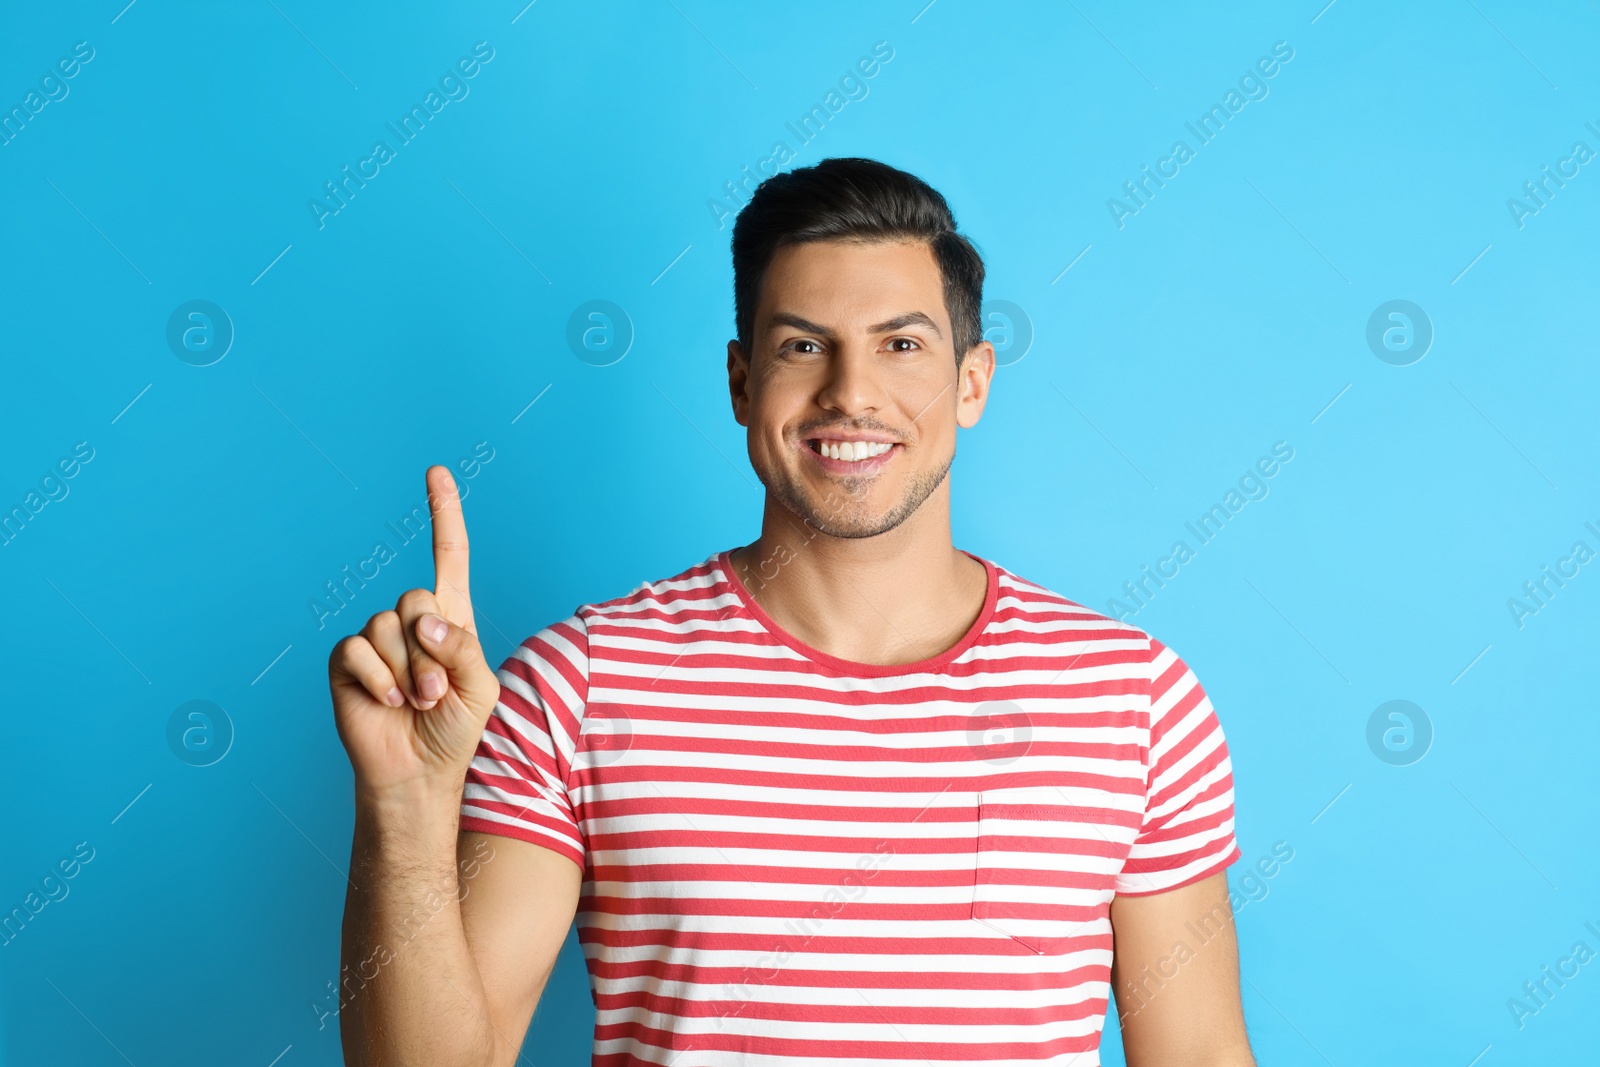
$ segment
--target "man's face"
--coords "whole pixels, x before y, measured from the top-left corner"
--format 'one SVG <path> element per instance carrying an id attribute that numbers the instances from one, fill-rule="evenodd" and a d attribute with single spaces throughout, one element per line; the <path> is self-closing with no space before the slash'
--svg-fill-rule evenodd
<path id="1" fill-rule="evenodd" d="M 871 537 L 899 526 L 942 486 L 955 454 L 956 428 L 974 426 L 981 415 L 994 365 L 993 346 L 984 341 L 970 350 L 958 371 L 940 272 L 927 243 L 824 241 L 784 247 L 772 257 L 753 318 L 750 354 L 728 343 L 730 387 L 736 420 L 747 428 L 750 460 L 769 493 L 801 520 L 834 537 Z"/>

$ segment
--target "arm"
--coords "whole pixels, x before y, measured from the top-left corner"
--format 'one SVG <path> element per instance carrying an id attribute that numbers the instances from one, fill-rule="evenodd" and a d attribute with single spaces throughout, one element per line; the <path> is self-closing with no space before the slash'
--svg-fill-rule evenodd
<path id="1" fill-rule="evenodd" d="M 1113 979 L 1128 1067 L 1255 1067 L 1247 1039 L 1240 997 L 1236 934 L 1225 874 L 1220 872 L 1186 886 L 1148 895 L 1118 895 L 1110 906 L 1114 940 Z"/>
<path id="2" fill-rule="evenodd" d="M 461 908 L 467 946 L 478 964 L 488 1020 L 494 1032 L 493 1067 L 512 1065 L 576 913 L 583 869 L 556 851 L 512 837 L 466 832 L 459 837 L 463 864 L 479 857 L 483 868 Z M 529 900 L 540 900 L 540 907 L 529 907 Z"/>
<path id="3" fill-rule="evenodd" d="M 403 593 L 395 609 L 374 615 L 361 633 L 341 640 L 330 657 L 329 671 L 336 726 L 351 761 L 355 784 L 355 828 L 341 943 L 340 1030 L 347 1063 L 364 1066 L 493 1067 L 514 1062 L 527 1025 L 575 912 L 582 872 L 568 857 L 536 844 L 458 830 L 466 775 L 502 688 L 477 639 L 468 591 L 466 530 L 454 484 L 444 467 L 428 469 L 437 587 Z"/>
<path id="4" fill-rule="evenodd" d="M 515 1063 L 522 1040 L 575 914 L 582 870 L 556 851 L 509 837 L 456 831 L 461 790 L 439 796 L 358 800 L 351 869 L 341 944 L 341 1032 L 347 1063 L 362 1065 L 425 1063 L 442 1067 L 498 1067 Z"/>

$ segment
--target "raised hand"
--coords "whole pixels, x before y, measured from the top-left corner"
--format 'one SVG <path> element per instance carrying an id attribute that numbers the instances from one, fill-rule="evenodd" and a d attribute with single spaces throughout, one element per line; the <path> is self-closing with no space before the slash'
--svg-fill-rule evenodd
<path id="1" fill-rule="evenodd" d="M 447 467 L 433 466 L 425 472 L 433 533 L 435 588 L 407 590 L 393 609 L 373 615 L 359 634 L 346 637 L 334 647 L 328 666 L 337 729 L 354 768 L 357 787 L 375 793 L 418 785 L 458 790 L 499 693 L 499 680 L 486 661 L 478 639 L 470 600 L 467 533 L 456 485 Z"/>

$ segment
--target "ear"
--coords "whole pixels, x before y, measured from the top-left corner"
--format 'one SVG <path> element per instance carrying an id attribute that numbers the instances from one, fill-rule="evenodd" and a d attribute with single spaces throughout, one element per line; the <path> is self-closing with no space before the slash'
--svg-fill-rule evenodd
<path id="1" fill-rule="evenodd" d="M 737 340 L 729 340 L 727 347 L 728 356 L 727 363 L 729 391 L 735 420 L 740 426 L 748 426 L 750 366 Z"/>
<path id="2" fill-rule="evenodd" d="M 971 428 L 977 424 L 983 413 L 996 367 L 993 343 L 985 340 L 972 347 L 966 355 L 958 371 L 957 422 L 961 428 Z"/>

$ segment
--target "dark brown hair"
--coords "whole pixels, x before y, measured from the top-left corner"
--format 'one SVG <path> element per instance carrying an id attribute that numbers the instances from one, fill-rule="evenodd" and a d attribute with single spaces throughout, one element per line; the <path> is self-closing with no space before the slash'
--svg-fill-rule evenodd
<path id="1" fill-rule="evenodd" d="M 921 240 L 929 243 L 943 280 L 944 298 L 951 322 L 957 366 L 982 337 L 981 310 L 985 265 L 973 244 L 956 230 L 954 217 L 944 197 L 918 177 L 875 160 L 857 157 L 837 157 L 765 179 L 737 217 L 731 236 L 737 341 L 749 356 L 753 319 L 766 270 L 779 247 L 819 240 Z"/>

